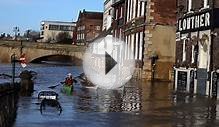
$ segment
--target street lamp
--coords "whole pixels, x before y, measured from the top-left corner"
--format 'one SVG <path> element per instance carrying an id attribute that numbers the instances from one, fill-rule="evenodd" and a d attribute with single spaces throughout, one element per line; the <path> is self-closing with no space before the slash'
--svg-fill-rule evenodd
<path id="1" fill-rule="evenodd" d="M 19 31 L 19 26 L 18 28 L 17 26 L 13 28 L 13 32 L 15 33 L 15 40 L 17 40 L 17 36 L 18 36 L 20 29 Z"/>

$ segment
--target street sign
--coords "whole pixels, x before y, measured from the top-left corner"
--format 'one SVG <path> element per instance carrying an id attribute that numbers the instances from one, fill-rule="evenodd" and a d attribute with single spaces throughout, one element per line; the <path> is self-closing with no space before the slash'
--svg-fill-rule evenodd
<path id="1" fill-rule="evenodd" d="M 27 66 L 26 57 L 25 59 L 25 54 L 22 54 L 19 60 L 22 67 L 25 68 Z"/>

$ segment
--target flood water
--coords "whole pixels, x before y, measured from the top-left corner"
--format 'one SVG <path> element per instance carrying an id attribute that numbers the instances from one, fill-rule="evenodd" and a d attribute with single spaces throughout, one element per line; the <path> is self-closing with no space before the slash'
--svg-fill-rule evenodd
<path id="1" fill-rule="evenodd" d="M 58 100 L 62 108 L 61 114 L 56 110 L 53 109 L 40 113 L 40 100 L 36 97 L 41 90 L 52 90 L 47 87 L 59 84 L 64 78 L 67 73 L 71 72 L 74 76 L 78 76 L 82 71 L 81 67 L 47 65 L 31 64 L 26 69 L 34 71 L 38 73 L 37 77 L 34 81 L 35 85 L 34 86 L 35 91 L 31 97 L 19 97 L 15 121 L 12 127 L 175 127 L 175 126 L 179 127 L 204 126 L 202 127 L 211 126 L 219 127 L 219 114 L 218 101 L 209 99 L 206 97 L 179 95 L 172 94 L 172 83 L 160 82 L 152 84 L 148 82 L 132 80 L 127 84 L 123 90 L 107 90 L 81 87 L 79 84 L 76 84 L 72 95 L 70 96 L 60 92 L 61 85 L 57 86 L 54 90 L 60 95 Z M 10 65 L 0 64 L 1 73 L 11 74 L 11 69 Z M 18 74 L 23 70 L 18 64 L 15 72 Z M 1 82 L 8 80 L 6 79 L 0 79 Z"/>

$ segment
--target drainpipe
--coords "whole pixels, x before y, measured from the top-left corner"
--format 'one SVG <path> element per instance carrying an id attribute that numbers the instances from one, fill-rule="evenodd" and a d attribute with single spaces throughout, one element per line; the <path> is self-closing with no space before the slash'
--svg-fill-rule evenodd
<path id="1" fill-rule="evenodd" d="M 141 66 L 143 67 L 141 67 L 143 70 L 144 62 L 144 53 L 145 39 L 145 31 L 146 27 L 145 29 L 146 25 L 146 16 L 147 4 L 147 0 L 140 0 L 140 2 L 144 2 L 145 3 L 144 6 L 145 6 L 144 9 L 144 17 L 143 15 L 144 18 L 143 23 L 144 21 L 143 25 L 144 23 L 143 28 L 143 37 L 142 50 L 142 62 Z"/>
<path id="2" fill-rule="evenodd" d="M 213 66 L 213 46 L 214 36 L 212 32 L 214 32 L 214 8 L 215 0 L 212 0 L 211 9 L 211 17 L 210 21 L 211 19 L 210 23 L 211 21 L 210 32 L 211 30 L 210 35 L 211 39 L 209 40 L 211 41 L 210 46 L 210 61 L 209 74 L 208 72 L 209 76 L 208 74 L 210 82 L 209 87 L 209 93 L 208 93 L 210 97 L 211 90 L 210 92 L 211 88 L 212 90 L 211 86 L 212 88 L 211 83 L 212 85 L 211 78 L 212 78 L 211 73 L 215 68 Z"/>

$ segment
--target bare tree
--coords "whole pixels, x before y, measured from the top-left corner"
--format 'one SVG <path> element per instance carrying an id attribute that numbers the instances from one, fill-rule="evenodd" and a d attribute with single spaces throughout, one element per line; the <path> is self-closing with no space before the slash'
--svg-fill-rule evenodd
<path id="1" fill-rule="evenodd" d="M 72 43 L 72 38 L 68 32 L 63 32 L 59 33 L 56 37 L 57 43 L 70 44 Z"/>
<path id="2" fill-rule="evenodd" d="M 28 39 L 29 41 L 33 41 L 36 42 L 39 38 L 40 40 L 40 32 L 32 30 L 28 30 L 24 33 L 24 37 Z"/>

